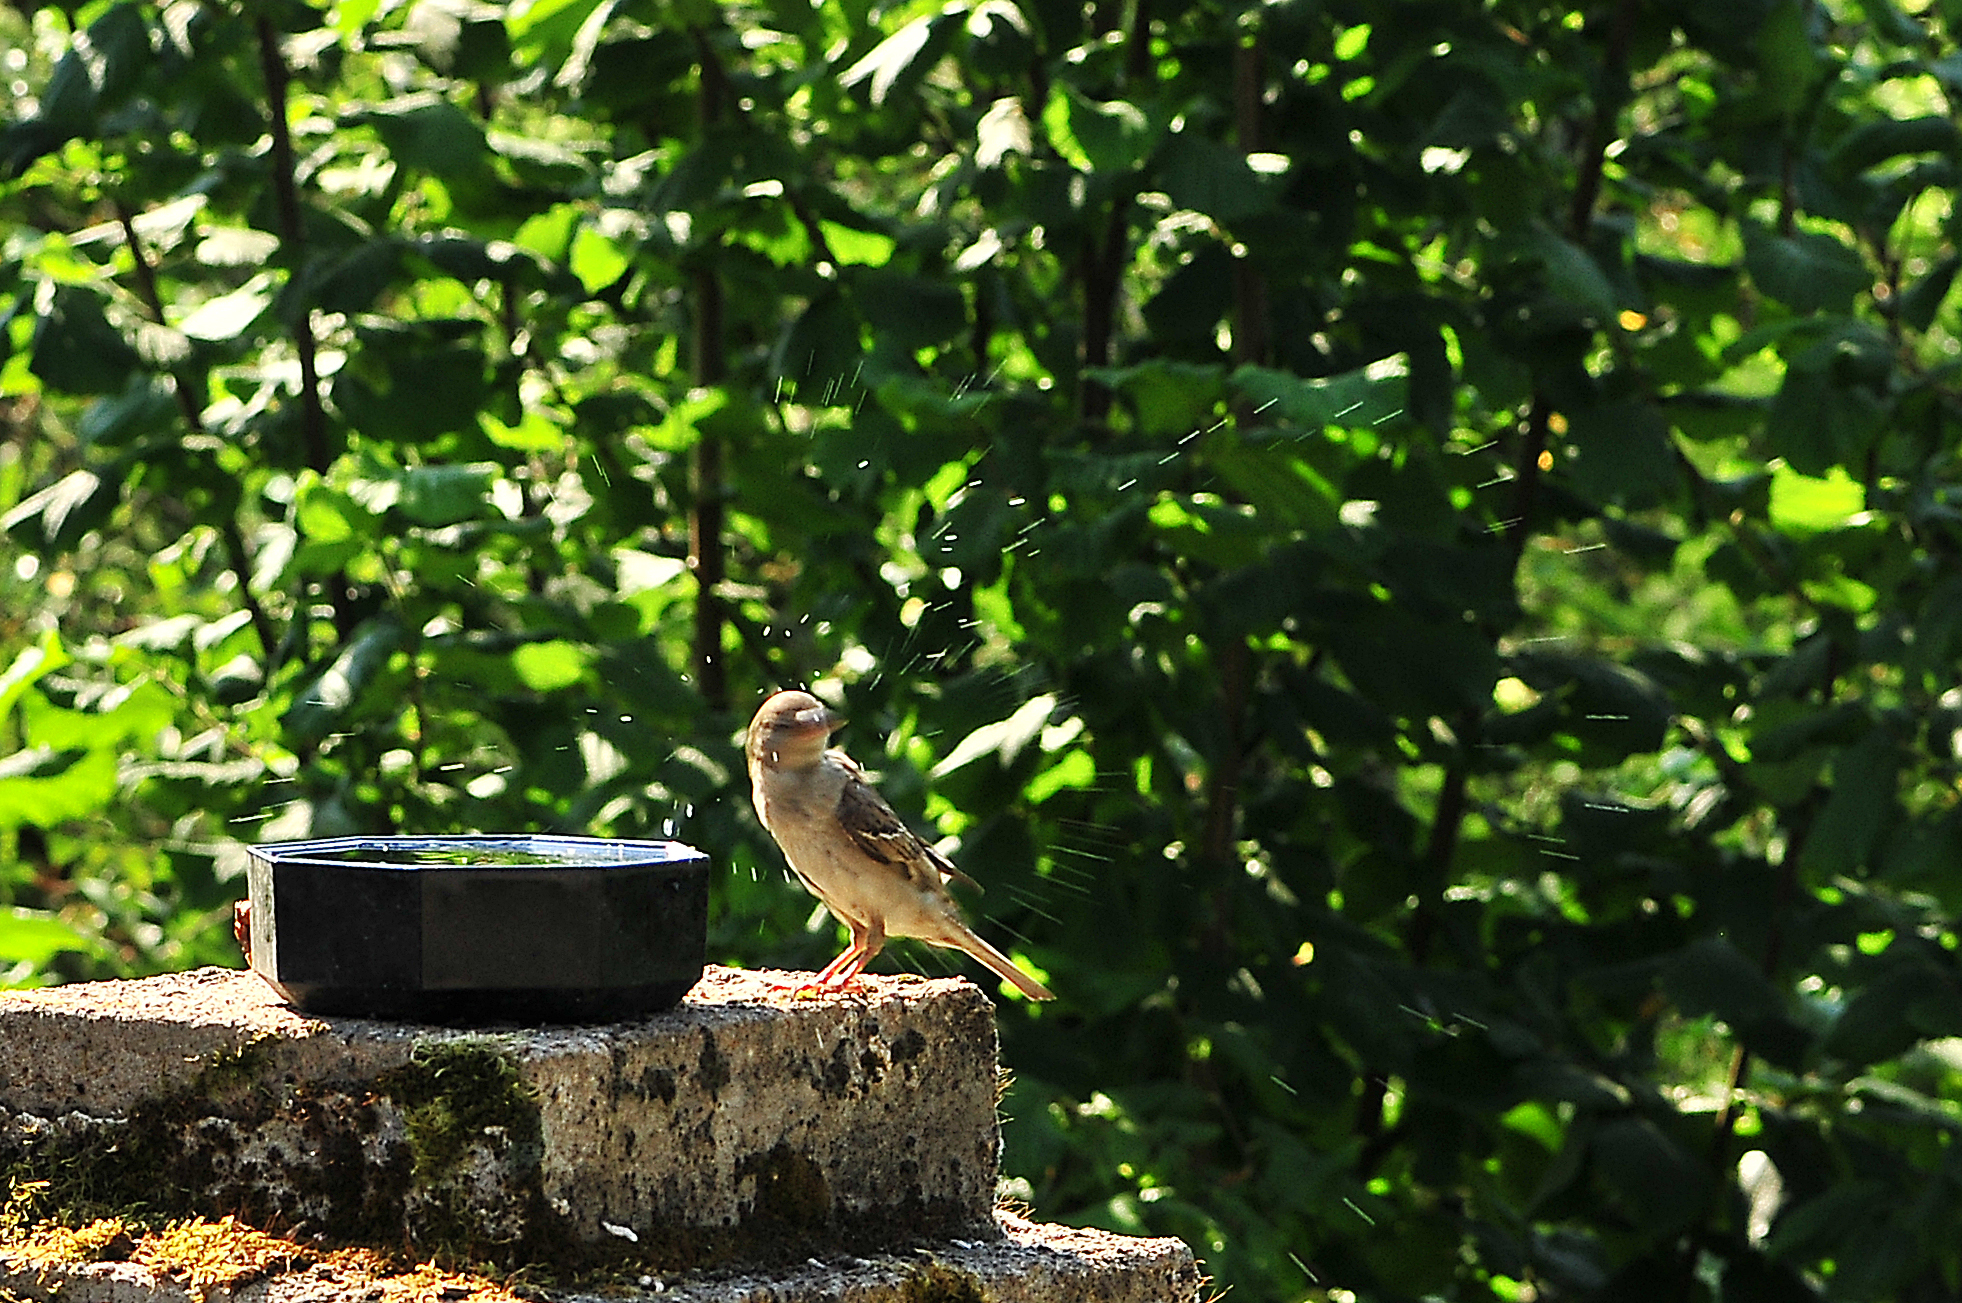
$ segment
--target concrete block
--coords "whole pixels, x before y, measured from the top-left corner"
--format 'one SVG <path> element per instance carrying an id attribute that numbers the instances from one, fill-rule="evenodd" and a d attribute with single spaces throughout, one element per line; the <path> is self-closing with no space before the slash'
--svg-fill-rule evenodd
<path id="1" fill-rule="evenodd" d="M 1178 1240 L 1122 1237 L 1099 1231 L 1036 1225 L 1003 1213 L 998 1233 L 985 1240 L 946 1240 L 868 1256 L 836 1255 L 764 1269 L 711 1269 L 675 1274 L 613 1278 L 603 1289 L 527 1281 L 523 1297 L 548 1303 L 1196 1303 L 1204 1282 L 1189 1250 Z M 53 1261 L 0 1247 L 0 1296 L 38 1303 L 351 1303 L 516 1303 L 517 1296 L 496 1280 L 428 1267 L 394 1268 L 372 1254 L 338 1252 L 318 1254 L 228 1226 L 194 1228 L 216 1243 L 237 1242 L 229 1254 L 187 1253 L 147 1240 L 124 1245 L 115 1261 Z"/>
<path id="2" fill-rule="evenodd" d="M 446 1249 L 504 1262 L 569 1260 L 627 1246 L 646 1263 L 677 1269 L 731 1261 L 773 1262 L 933 1238 L 991 1239 L 998 1152 L 996 1038 L 990 1001 L 966 980 L 868 977 L 862 994 L 797 1000 L 761 973 L 712 968 L 677 1009 L 637 1021 L 597 1026 L 478 1031 L 294 1014 L 252 973 L 222 969 L 0 994 L 0 1176 L 51 1181 L 45 1197 L 58 1205 L 212 1217 L 234 1213 L 255 1224 L 338 1241 Z"/>

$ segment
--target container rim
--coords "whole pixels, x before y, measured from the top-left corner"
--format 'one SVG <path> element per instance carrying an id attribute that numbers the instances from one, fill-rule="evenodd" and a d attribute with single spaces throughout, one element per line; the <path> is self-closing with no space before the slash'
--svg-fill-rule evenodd
<path id="1" fill-rule="evenodd" d="M 303 865 L 335 868 L 459 872 L 522 869 L 595 869 L 678 864 L 707 859 L 706 853 L 679 841 L 605 838 L 563 834 L 513 833 L 470 833 L 466 834 L 375 834 L 258 844 L 247 847 L 250 856 L 269 865 Z M 472 851 L 512 853 L 534 858 L 527 864 L 415 861 L 407 857 Z"/>

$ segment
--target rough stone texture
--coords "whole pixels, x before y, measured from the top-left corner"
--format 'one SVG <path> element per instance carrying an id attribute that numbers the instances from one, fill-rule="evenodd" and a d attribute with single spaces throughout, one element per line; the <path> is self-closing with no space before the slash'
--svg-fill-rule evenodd
<path id="1" fill-rule="evenodd" d="M 644 1278 L 640 1285 L 610 1285 L 602 1291 L 527 1287 L 525 1296 L 561 1303 L 886 1303 L 1194 1303 L 1204 1283 L 1189 1251 L 1178 1240 L 1126 1238 L 1096 1231 L 1040 1226 L 1003 1214 L 1000 1236 L 985 1242 L 948 1240 L 897 1253 L 815 1260 L 768 1272 L 707 1272 Z M 492 1283 L 468 1278 L 435 1280 L 426 1275 L 384 1276 L 329 1259 L 226 1285 L 197 1285 L 128 1261 L 36 1269 L 0 1251 L 0 1295 L 45 1303 L 326 1303 L 357 1299 L 367 1303 L 405 1303 L 437 1298 L 469 1303 L 498 1303 L 512 1296 Z"/>
<path id="2" fill-rule="evenodd" d="M 449 1245 L 511 1259 L 544 1256 L 581 1244 L 618 1245 L 623 1227 L 652 1259 L 680 1264 L 802 1256 L 813 1243 L 848 1248 L 934 1236 L 990 1237 L 997 1154 L 995 1031 L 988 999 L 962 979 L 868 978 L 862 993 L 798 1000 L 766 974 L 712 968 L 678 1008 L 640 1021 L 589 1027 L 480 1031 L 296 1015 L 252 973 L 226 969 L 0 994 L 0 1175 L 56 1176 L 56 1198 L 135 1202 L 171 1214 L 239 1214 L 250 1220 L 365 1242 Z"/>

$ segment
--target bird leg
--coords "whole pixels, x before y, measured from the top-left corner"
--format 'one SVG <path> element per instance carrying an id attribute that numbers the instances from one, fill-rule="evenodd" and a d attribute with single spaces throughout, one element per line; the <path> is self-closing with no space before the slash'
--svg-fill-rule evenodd
<path id="1" fill-rule="evenodd" d="M 795 986 L 792 994 L 802 997 L 814 996 L 828 990 L 850 991 L 856 987 L 858 976 L 868 962 L 883 949 L 885 935 L 882 923 L 875 923 L 869 926 L 845 919 L 851 934 L 851 942 L 844 951 L 810 979 Z"/>
<path id="2" fill-rule="evenodd" d="M 857 923 L 848 923 L 851 933 L 851 941 L 847 948 L 815 975 L 810 983 L 811 987 L 822 987 L 832 984 L 860 952 L 864 931 Z"/>
<path id="3" fill-rule="evenodd" d="M 868 930 L 854 920 L 844 919 L 850 933 L 850 942 L 845 950 L 807 980 L 789 985 L 795 997 L 811 997 L 831 989 L 849 989 L 854 977 L 865 961 L 860 957 L 868 934 Z M 840 978 L 848 970 L 850 974 Z"/>
<path id="4" fill-rule="evenodd" d="M 834 965 L 837 969 L 831 976 L 841 988 L 848 988 L 854 984 L 860 972 L 883 949 L 885 934 L 882 920 L 875 919 L 870 925 L 862 927 L 854 926 L 853 945 Z M 826 980 L 821 975 L 819 981 Z"/>

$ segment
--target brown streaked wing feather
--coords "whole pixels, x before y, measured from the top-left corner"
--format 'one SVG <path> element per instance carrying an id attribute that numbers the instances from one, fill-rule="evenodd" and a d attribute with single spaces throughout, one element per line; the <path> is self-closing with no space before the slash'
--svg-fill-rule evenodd
<path id="1" fill-rule="evenodd" d="M 984 888 L 911 831 L 864 777 L 862 769 L 844 751 L 835 749 L 830 753 L 845 766 L 852 777 L 841 793 L 838 811 L 841 824 L 865 853 L 877 861 L 905 867 L 910 877 L 917 877 L 913 865 L 922 857 L 945 878 L 952 879 L 980 894 Z"/>
<path id="2" fill-rule="evenodd" d="M 855 773 L 841 791 L 837 812 L 840 824 L 853 841 L 869 858 L 897 869 L 918 885 L 937 888 L 941 886 L 940 858 L 905 825 L 871 786 Z"/>
<path id="3" fill-rule="evenodd" d="M 941 854 L 929 846 L 927 852 L 935 866 L 947 877 L 978 893 L 983 893 L 985 889 L 977 882 L 954 865 Z"/>

